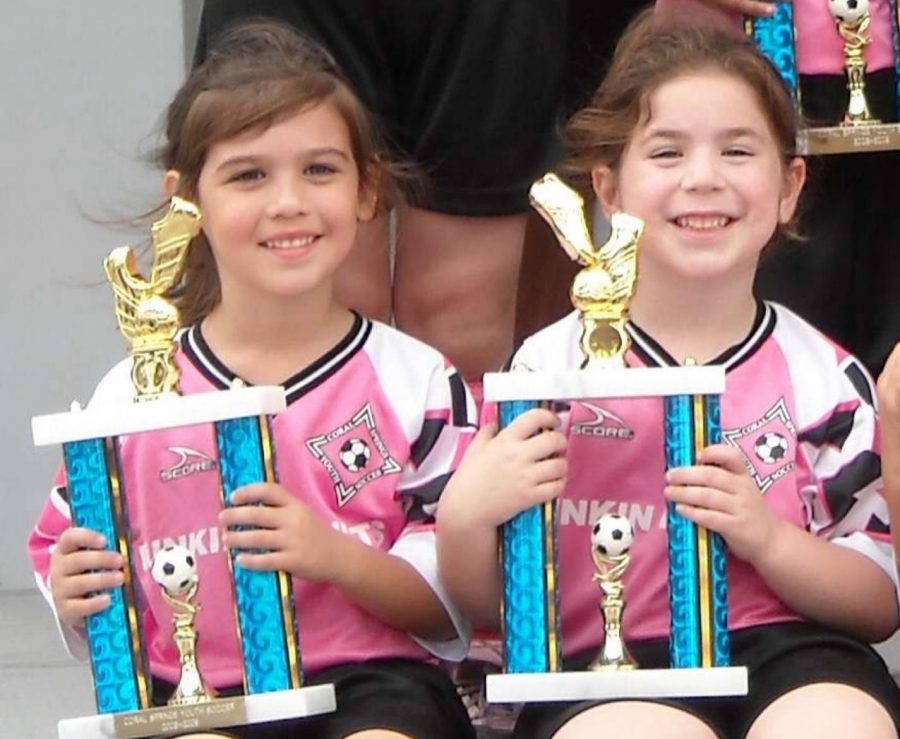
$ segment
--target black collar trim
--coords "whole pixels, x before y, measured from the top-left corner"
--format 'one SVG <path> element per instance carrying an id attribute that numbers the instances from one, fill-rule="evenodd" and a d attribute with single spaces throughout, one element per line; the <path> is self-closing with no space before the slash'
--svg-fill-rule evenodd
<path id="1" fill-rule="evenodd" d="M 354 312 L 354 322 L 347 334 L 329 351 L 313 363 L 281 383 L 286 392 L 287 403 L 291 403 L 324 382 L 348 362 L 365 343 L 372 331 L 372 322 Z M 213 352 L 203 337 L 200 325 L 196 324 L 182 333 L 181 340 L 182 349 L 187 357 L 209 381 L 219 389 L 229 389 L 237 376 Z"/>
<path id="2" fill-rule="evenodd" d="M 750 358 L 773 332 L 776 321 L 776 314 L 770 305 L 762 301 L 758 301 L 754 322 L 747 336 L 740 342 L 734 345 L 706 364 L 711 365 L 723 365 L 727 373 Z M 632 339 L 632 349 L 641 360 L 649 366 L 678 366 L 678 362 L 655 340 L 636 324 L 629 322 L 625 327 Z"/>

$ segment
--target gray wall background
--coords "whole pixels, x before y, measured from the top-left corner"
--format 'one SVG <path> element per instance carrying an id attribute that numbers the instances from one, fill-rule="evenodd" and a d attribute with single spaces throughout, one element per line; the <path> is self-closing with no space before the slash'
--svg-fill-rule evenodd
<path id="1" fill-rule="evenodd" d="M 0 428 L 0 478 L 4 519 L 0 541 L 0 591 L 31 587 L 33 580 L 25 549 L 26 537 L 45 501 L 61 452 L 58 448 L 33 448 L 29 420 L 34 415 L 66 411 L 74 398 L 85 402 L 104 371 L 125 353 L 125 346 L 116 329 L 111 292 L 103 281 L 102 259 L 113 247 L 145 241 L 145 231 L 99 224 L 90 219 L 125 219 L 145 211 L 161 199 L 160 175 L 140 158 L 156 144 L 155 125 L 184 76 L 186 45 L 191 43 L 199 2 L 103 0 L 74 3 L 66 0 L 39 0 L 29 3 L 6 3 L 0 31 L 0 89 L 3 101 L 0 116 L 0 222 L 3 232 L 0 236 L 0 319 L 2 326 L 0 378 L 5 416 Z"/>

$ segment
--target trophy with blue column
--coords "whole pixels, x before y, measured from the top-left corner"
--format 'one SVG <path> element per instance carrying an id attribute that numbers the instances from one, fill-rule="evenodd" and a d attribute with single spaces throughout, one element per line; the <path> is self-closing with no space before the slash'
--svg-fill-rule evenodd
<path id="1" fill-rule="evenodd" d="M 500 545 L 504 582 L 501 617 L 504 653 L 504 673 L 487 677 L 487 697 L 491 702 L 560 701 L 594 699 L 744 695 L 747 691 L 747 669 L 731 666 L 727 622 L 727 573 L 725 548 L 721 538 L 679 515 L 672 504 L 668 508 L 671 670 L 636 669 L 623 641 L 621 628 L 625 599 L 621 576 L 629 562 L 632 531 L 627 521 L 614 516 L 601 518 L 592 529 L 592 550 L 584 555 L 594 558 L 603 622 L 603 647 L 587 672 L 563 672 L 555 509 L 555 501 L 525 510 L 503 526 Z M 726 383 L 723 367 L 694 365 L 674 368 L 626 368 L 624 359 L 630 340 L 626 331 L 627 307 L 637 279 L 637 246 L 644 227 L 640 220 L 619 212 L 611 218 L 612 235 L 600 249 L 594 246 L 585 222 L 582 198 L 550 173 L 531 187 L 531 203 L 547 219 L 567 253 L 584 266 L 572 282 L 571 297 L 582 327 L 579 343 L 583 360 L 580 370 L 547 372 L 510 372 L 485 375 L 484 400 L 497 403 L 501 428 L 531 408 L 562 401 L 608 398 L 658 398 L 663 407 L 667 467 L 695 464 L 697 452 L 720 439 L 718 401 Z"/>
<path id="2" fill-rule="evenodd" d="M 810 125 L 800 131 L 798 154 L 829 154 L 900 149 L 900 17 L 897 0 L 825 0 L 815 7 L 795 4 L 786 0 L 779 0 L 771 17 L 745 17 L 744 29 L 777 68 L 791 91 L 800 112 Z M 840 93 L 835 92 L 836 104 L 811 103 L 813 88 L 807 87 L 808 97 L 803 94 L 805 76 L 797 59 L 807 50 L 798 48 L 798 26 L 805 22 L 804 13 L 830 13 L 833 23 L 829 24 L 830 43 L 819 37 L 806 41 L 810 34 L 805 35 L 801 43 L 815 43 L 835 50 L 830 72 L 819 68 L 808 77 L 816 83 L 815 96 L 824 95 L 823 81 L 830 77 L 843 79 Z M 872 26 L 874 22 L 889 24 L 893 42 L 893 74 L 888 85 L 891 89 L 878 95 L 880 114 L 872 110 L 872 72 L 868 61 L 872 40 Z M 878 70 L 881 75 L 890 74 L 890 69 Z"/>
<path id="3" fill-rule="evenodd" d="M 82 409 L 76 402 L 69 413 L 35 417 L 31 424 L 36 445 L 62 444 L 73 524 L 103 533 L 108 547 L 122 554 L 124 583 L 110 592 L 111 606 L 87 618 L 86 629 L 98 715 L 59 722 L 59 735 L 65 739 L 85 737 L 143 737 L 167 732 L 250 724 L 324 713 L 335 709 L 332 685 L 304 687 L 290 575 L 283 572 L 254 572 L 241 567 L 231 554 L 234 605 L 243 666 L 245 696 L 218 698 L 203 680 L 197 657 L 203 650 L 202 636 L 194 626 L 194 616 L 202 606 L 203 585 L 189 549 L 167 546 L 153 560 L 152 573 L 173 613 L 173 635 L 180 657 L 181 677 L 167 706 L 152 707 L 152 684 L 145 650 L 127 502 L 128 496 L 148 494 L 148 490 L 126 490 L 118 450 L 120 436 L 201 424 L 213 426 L 216 441 L 222 506 L 229 506 L 234 490 L 246 484 L 276 480 L 268 417 L 286 408 L 282 387 L 235 387 L 226 391 L 179 396 L 174 340 L 179 327 L 178 311 L 165 296 L 180 274 L 190 242 L 200 231 L 201 214 L 193 203 L 173 197 L 168 213 L 151 227 L 154 257 L 150 280 L 142 277 L 130 247 L 115 249 L 105 261 L 106 272 L 115 294 L 118 325 L 130 345 L 132 357 L 131 379 L 135 392 L 134 402 Z"/>

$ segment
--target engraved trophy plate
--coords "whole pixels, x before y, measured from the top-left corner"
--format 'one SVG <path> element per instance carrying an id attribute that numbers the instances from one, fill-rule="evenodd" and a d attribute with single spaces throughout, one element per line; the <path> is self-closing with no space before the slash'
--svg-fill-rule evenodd
<path id="1" fill-rule="evenodd" d="M 870 109 L 870 92 L 867 87 L 868 62 L 867 57 L 872 39 L 871 24 L 874 19 L 883 24 L 889 22 L 893 41 L 894 69 L 900 73 L 900 21 L 897 0 L 861 0 L 851 3 L 823 0 L 818 7 L 805 12 L 832 12 L 834 24 L 829 30 L 836 37 L 831 41 L 842 49 L 842 58 L 834 59 L 832 75 L 845 77 L 846 103 L 841 114 L 824 121 L 818 120 L 800 131 L 797 144 L 798 155 L 832 154 L 900 149 L 900 88 L 894 85 L 892 109 L 884 111 L 882 121 Z M 804 50 L 798 49 L 797 28 L 805 20 L 795 14 L 804 12 L 804 8 L 796 9 L 791 2 L 779 1 L 773 16 L 765 18 L 746 17 L 744 21 L 745 30 L 775 65 L 792 92 L 801 114 L 810 117 L 804 107 L 801 72 L 798 57 Z M 821 69 L 815 75 L 821 76 Z"/>
<path id="2" fill-rule="evenodd" d="M 662 670 L 632 669 L 624 643 L 609 643 L 588 672 L 562 672 L 555 520 L 554 502 L 523 511 L 502 527 L 501 556 L 504 581 L 502 609 L 504 673 L 487 677 L 487 698 L 493 702 L 550 701 L 604 698 L 740 695 L 747 693 L 747 668 L 728 666 L 726 556 L 720 539 L 677 516 L 674 528 L 669 523 L 670 591 L 677 594 L 671 610 L 671 648 L 673 669 Z M 567 253 L 586 267 L 573 280 L 572 301 L 581 316 L 583 368 L 575 371 L 490 373 L 484 379 L 484 400 L 497 403 L 501 427 L 540 403 L 585 399 L 655 397 L 665 406 L 665 434 L 668 466 L 692 464 L 697 451 L 718 438 L 718 397 L 726 387 L 723 367 L 625 368 L 624 356 L 629 340 L 623 326 L 627 320 L 627 304 L 635 285 L 637 245 L 643 225 L 631 216 L 615 214 L 611 239 L 599 249 L 591 244 L 583 214 L 581 198 L 550 174 L 532 187 L 532 203 L 551 224 Z M 612 557 L 595 556 L 596 578 L 604 593 L 600 609 L 616 624 L 606 623 L 606 639 L 620 639 L 619 625 L 624 606 L 620 577 L 630 555 L 603 547 Z M 683 601 L 691 598 L 704 605 L 689 609 Z M 604 532 L 595 530 L 593 539 L 602 543 Z"/>
<path id="3" fill-rule="evenodd" d="M 99 715 L 59 722 L 60 737 L 141 737 L 168 731 L 211 728 L 305 716 L 335 710 L 333 685 L 301 688 L 302 673 L 290 577 L 280 572 L 248 572 L 230 557 L 246 696 L 218 699 L 204 683 L 195 655 L 204 653 L 202 635 L 193 627 L 194 615 L 202 606 L 202 584 L 195 578 L 189 591 L 173 594 L 166 585 L 162 595 L 173 610 L 174 635 L 181 661 L 182 679 L 168 706 L 151 708 L 151 679 L 144 648 L 126 496 L 141 493 L 124 489 L 118 449 L 120 435 L 202 424 L 214 426 L 223 506 L 229 505 L 233 491 L 244 484 L 276 480 L 268 417 L 286 408 L 282 387 L 237 387 L 228 391 L 178 396 L 178 371 L 173 359 L 179 322 L 177 309 L 164 297 L 179 276 L 187 248 L 200 227 L 200 213 L 193 204 L 174 197 L 167 216 L 152 225 L 154 260 L 150 280 L 141 277 L 129 246 L 114 250 L 104 264 L 115 294 L 118 323 L 131 348 L 134 402 L 81 409 L 76 403 L 70 412 L 32 418 L 32 433 L 36 445 L 62 444 L 73 524 L 98 530 L 123 557 L 124 585 L 111 591 L 111 607 L 88 618 L 85 625 Z"/>

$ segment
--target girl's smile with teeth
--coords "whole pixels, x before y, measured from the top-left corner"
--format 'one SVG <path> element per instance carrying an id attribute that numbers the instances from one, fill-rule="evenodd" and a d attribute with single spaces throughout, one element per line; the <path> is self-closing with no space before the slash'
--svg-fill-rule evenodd
<path id="1" fill-rule="evenodd" d="M 734 219 L 723 215 L 688 215 L 676 217 L 674 220 L 678 227 L 697 230 L 710 230 L 723 228 L 730 224 Z"/>
<path id="2" fill-rule="evenodd" d="M 317 237 L 313 235 L 291 238 L 289 239 L 273 239 L 262 242 L 263 247 L 273 249 L 284 249 L 301 248 L 309 245 L 313 243 Z"/>

